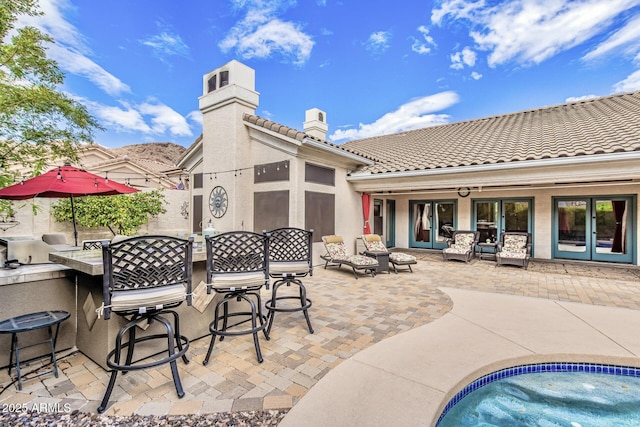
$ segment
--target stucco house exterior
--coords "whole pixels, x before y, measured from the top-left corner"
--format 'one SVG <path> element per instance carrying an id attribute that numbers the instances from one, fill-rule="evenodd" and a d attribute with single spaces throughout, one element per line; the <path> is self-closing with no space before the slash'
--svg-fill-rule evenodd
<path id="1" fill-rule="evenodd" d="M 210 219 L 219 231 L 242 229 L 260 231 L 283 226 L 314 228 L 314 257 L 324 253 L 320 239 L 322 235 L 340 234 L 358 250 L 357 239 L 363 232 L 363 194 L 370 195 L 369 224 L 373 232 L 382 235 L 388 247 L 442 249 L 450 228 L 480 230 L 482 240 L 495 240 L 505 231 L 529 231 L 532 235 L 534 258 L 584 260 L 638 265 L 638 194 L 640 190 L 640 91 L 353 141 L 338 145 L 326 141 L 327 113 L 316 108 L 307 109 L 302 132 L 254 115 L 259 102 L 254 70 L 235 60 L 203 76 L 203 95 L 198 99 L 203 116 L 203 132 L 177 164 L 190 174 L 191 230 L 197 233 Z"/>

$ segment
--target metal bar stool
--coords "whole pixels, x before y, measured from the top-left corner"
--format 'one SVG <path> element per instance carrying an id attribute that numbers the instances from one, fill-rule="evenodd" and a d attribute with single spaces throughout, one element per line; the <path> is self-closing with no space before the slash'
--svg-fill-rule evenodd
<path id="1" fill-rule="evenodd" d="M 168 236 L 140 236 L 127 239 L 114 243 L 105 240 L 102 247 L 104 265 L 103 286 L 104 303 L 100 310 L 104 312 L 105 319 L 109 319 L 111 312 L 127 318 L 129 322 L 121 328 L 116 337 L 115 347 L 107 356 L 107 365 L 112 369 L 110 381 L 97 412 L 102 413 L 106 408 L 115 383 L 118 372 L 145 369 L 169 363 L 178 397 L 182 398 L 184 394 L 176 364 L 176 360 L 181 357 L 185 364 L 189 362 L 185 354 L 189 346 L 189 340 L 180 334 L 178 313 L 170 309 L 181 305 L 186 298 L 188 306 L 192 303 L 192 257 L 193 237 L 186 240 Z M 152 356 L 147 356 L 133 361 L 134 349 L 138 344 L 147 341 L 161 339 L 167 340 L 166 356 L 147 363 L 139 363 Z M 136 326 L 148 323 L 152 328 L 155 321 L 165 327 L 162 333 L 136 337 Z M 125 363 L 121 363 L 122 351 L 126 349 Z M 164 315 L 170 314 L 173 319 L 173 325 Z M 128 341 L 123 343 L 124 336 L 128 334 Z"/>
<path id="2" fill-rule="evenodd" d="M 266 330 L 267 336 L 269 336 L 276 312 L 292 312 L 303 311 L 310 334 L 314 333 L 307 310 L 311 307 L 312 301 L 306 297 L 306 289 L 300 278 L 313 274 L 312 259 L 312 242 L 313 230 L 306 231 L 302 229 L 287 227 L 270 231 L 269 248 L 269 276 L 277 280 L 273 283 L 271 299 L 265 302 L 265 306 L 269 312 L 268 325 Z M 278 289 L 285 284 L 289 288 L 292 284 L 297 285 L 299 292 L 295 295 L 285 295 L 277 296 Z M 300 304 L 295 306 L 288 305 L 282 306 L 277 303 L 284 300 L 297 300 Z"/>
<path id="3" fill-rule="evenodd" d="M 16 367 L 18 390 L 22 390 L 22 380 L 20 354 L 20 350 L 46 343 L 50 343 L 51 361 L 53 365 L 53 369 L 47 373 L 53 372 L 56 378 L 58 377 L 57 361 L 55 354 L 55 349 L 60 323 L 69 318 L 71 313 L 64 311 L 46 311 L 27 314 L 10 318 L 0 322 L 0 333 L 10 333 L 12 337 L 8 372 L 10 377 L 13 366 Z M 48 328 L 48 338 L 43 341 L 28 345 L 20 346 L 18 340 L 18 333 L 38 330 L 39 329 Z M 52 333 L 52 326 L 56 326 L 55 334 Z M 46 357 L 46 355 L 40 357 Z"/>
<path id="4" fill-rule="evenodd" d="M 262 287 L 269 284 L 269 256 L 268 235 L 245 231 L 234 231 L 206 237 L 207 257 L 206 267 L 207 271 L 207 292 L 215 291 L 223 297 L 215 306 L 214 318 L 209 327 L 212 337 L 203 365 L 207 365 L 215 343 L 216 337 L 220 335 L 220 342 L 226 337 L 252 334 L 258 361 L 263 362 L 258 336 L 258 332 L 263 331 L 267 340 L 269 338 L 265 331 L 267 325 L 266 318 L 263 314 L 260 293 Z M 249 328 L 229 330 L 250 321 L 251 325 Z M 230 325 L 229 318 L 241 317 L 239 321 Z"/>

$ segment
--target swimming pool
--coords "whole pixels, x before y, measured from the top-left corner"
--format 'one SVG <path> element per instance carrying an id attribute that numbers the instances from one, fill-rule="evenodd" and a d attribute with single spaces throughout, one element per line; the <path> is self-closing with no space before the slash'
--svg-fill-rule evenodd
<path id="1" fill-rule="evenodd" d="M 492 373 L 476 380 L 459 392 L 446 406 L 436 425 L 437 427 L 494 426 L 569 426 L 573 427 L 606 426 L 624 427 L 629 426 L 640 426 L 640 369 L 611 365 L 584 363 L 564 363 L 558 362 L 517 366 Z"/>

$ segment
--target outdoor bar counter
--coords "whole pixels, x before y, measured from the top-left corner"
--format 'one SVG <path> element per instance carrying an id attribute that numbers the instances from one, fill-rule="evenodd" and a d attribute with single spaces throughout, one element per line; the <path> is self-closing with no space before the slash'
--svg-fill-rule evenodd
<path id="1" fill-rule="evenodd" d="M 126 324 L 126 320 L 122 317 L 112 313 L 110 320 L 99 318 L 96 311 L 103 303 L 102 285 L 103 281 L 103 266 L 101 250 L 80 250 L 76 251 L 54 252 L 49 255 L 51 261 L 72 270 L 71 284 L 77 280 L 77 329 L 75 343 L 78 349 L 96 363 L 106 369 L 106 357 L 109 351 L 114 347 L 116 336 L 121 327 Z M 207 305 L 205 300 L 207 292 L 200 292 L 201 298 L 194 297 L 194 307 L 184 303 L 175 309 L 180 315 L 180 330 L 181 334 L 192 340 L 209 335 L 209 325 L 213 318 L 213 314 L 218 295 L 209 295 L 214 299 Z M 206 282 L 206 251 L 202 248 L 194 248 L 193 255 L 193 273 L 192 284 L 194 291 L 201 282 Z M 142 336 L 153 332 L 153 325 L 143 332 L 139 328 L 137 335 Z M 166 350 L 166 341 L 156 342 L 158 351 Z M 201 312 L 195 305 L 199 305 Z"/>

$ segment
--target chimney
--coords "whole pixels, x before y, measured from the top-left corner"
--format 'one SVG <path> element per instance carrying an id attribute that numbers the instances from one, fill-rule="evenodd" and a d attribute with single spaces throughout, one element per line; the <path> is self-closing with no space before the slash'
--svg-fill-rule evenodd
<path id="1" fill-rule="evenodd" d="M 305 121 L 303 125 L 304 132 L 310 136 L 322 140 L 326 140 L 326 136 L 328 129 L 328 125 L 326 121 L 326 113 L 318 108 L 313 108 L 305 111 Z"/>

